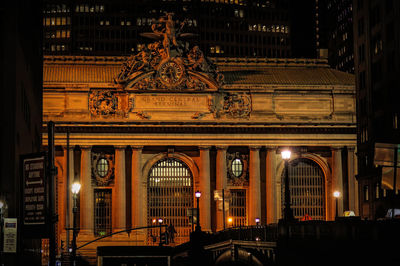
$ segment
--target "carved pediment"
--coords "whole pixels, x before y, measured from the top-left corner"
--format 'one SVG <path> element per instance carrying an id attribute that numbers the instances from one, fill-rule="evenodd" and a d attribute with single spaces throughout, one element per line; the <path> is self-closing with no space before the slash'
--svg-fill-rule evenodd
<path id="1" fill-rule="evenodd" d="M 141 36 L 156 39 L 156 42 L 148 44 L 138 53 L 129 57 L 123 64 L 121 71 L 114 81 L 122 88 L 128 90 L 151 91 L 216 91 L 221 87 L 223 80 L 223 76 L 217 70 L 216 66 L 206 58 L 197 45 L 189 49 L 180 39 L 192 35 L 188 33 L 180 33 L 186 22 L 181 22 L 179 30 L 175 28 L 175 21 L 172 20 L 172 14 L 168 13 L 152 25 L 153 33 L 145 33 Z"/>

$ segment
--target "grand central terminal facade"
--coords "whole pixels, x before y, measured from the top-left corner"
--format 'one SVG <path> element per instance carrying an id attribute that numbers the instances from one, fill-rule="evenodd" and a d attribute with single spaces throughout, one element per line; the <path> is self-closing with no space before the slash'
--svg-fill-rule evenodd
<path id="1" fill-rule="evenodd" d="M 213 232 L 230 227 L 256 225 L 256 217 L 261 224 L 275 224 L 283 217 L 284 197 L 284 162 L 280 154 L 283 149 L 290 149 L 289 175 L 292 207 L 296 219 L 335 220 L 336 207 L 339 214 L 349 210 L 358 212 L 358 185 L 355 179 L 356 167 L 356 116 L 354 76 L 329 68 L 326 60 L 310 59 L 206 58 L 197 46 L 183 46 L 173 39 L 168 40 L 154 28 L 153 35 L 147 34 L 157 41 L 147 45 L 139 54 L 127 57 L 79 56 L 44 56 L 43 121 L 55 121 L 56 165 L 58 169 L 56 194 L 57 222 L 57 241 L 70 243 L 72 222 L 72 197 L 70 186 L 75 181 L 81 182 L 78 204 L 78 218 L 79 224 L 78 247 L 96 238 L 129 228 L 151 226 L 159 218 L 176 228 L 176 244 L 187 242 L 195 220 L 190 215 L 197 206 L 195 192 L 200 190 L 199 211 L 201 230 Z M 154 245 L 153 239 L 157 231 L 143 229 L 107 237 L 79 250 L 80 254 L 89 258 L 95 256 L 97 245 Z M 340 191 L 341 195 L 336 202 L 333 191 Z M 43 143 L 47 143 L 47 134 L 43 133 Z M 221 195 L 223 190 L 225 199 L 223 205 Z"/>

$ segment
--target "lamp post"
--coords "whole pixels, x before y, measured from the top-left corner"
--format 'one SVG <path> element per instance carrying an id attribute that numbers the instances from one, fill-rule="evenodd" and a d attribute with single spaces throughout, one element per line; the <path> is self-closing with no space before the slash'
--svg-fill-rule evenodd
<path id="1" fill-rule="evenodd" d="M 260 222 L 260 218 L 255 218 L 255 222 L 257 226 L 258 226 Z"/>
<path id="2" fill-rule="evenodd" d="M 285 186 L 285 193 L 284 212 L 284 219 L 286 222 L 289 221 L 293 221 L 294 219 L 293 212 L 291 208 L 290 190 L 289 183 L 289 160 L 291 155 L 291 151 L 289 150 L 283 150 L 281 153 L 282 159 L 284 160 L 285 170 L 285 178 L 284 182 Z"/>
<path id="3" fill-rule="evenodd" d="M 160 232 L 159 237 L 160 235 L 159 242 L 159 246 L 162 246 L 163 245 L 162 238 L 162 226 L 163 220 L 162 218 L 158 218 L 158 222 L 160 227 Z"/>
<path id="4" fill-rule="evenodd" d="M 335 216 L 335 220 L 337 219 L 338 215 L 338 200 L 341 195 L 340 191 L 335 191 L 334 190 L 333 195 L 335 199 L 335 206 L 336 204 L 335 209 L 336 207 Z"/>
<path id="5" fill-rule="evenodd" d="M 197 203 L 197 218 L 195 231 L 201 231 L 200 221 L 199 208 L 199 200 L 201 196 L 201 192 L 200 191 L 196 191 L 195 194 L 196 199 Z"/>
<path id="6" fill-rule="evenodd" d="M 74 182 L 71 187 L 71 191 L 73 195 L 73 230 L 72 249 L 72 265 L 75 266 L 76 264 L 76 253 L 77 245 L 76 247 L 77 230 L 77 226 L 76 215 L 78 210 L 77 205 L 77 196 L 80 190 L 81 186 L 82 185 L 78 182 Z"/>

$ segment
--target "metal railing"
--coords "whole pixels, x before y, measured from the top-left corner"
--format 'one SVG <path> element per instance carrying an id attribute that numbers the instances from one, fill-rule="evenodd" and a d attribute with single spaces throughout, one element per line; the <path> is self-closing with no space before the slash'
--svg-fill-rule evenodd
<path id="1" fill-rule="evenodd" d="M 259 241 L 272 242 L 277 240 L 278 236 L 278 226 L 274 224 L 275 225 L 263 225 L 247 226 L 228 228 L 224 230 L 217 232 L 214 234 L 210 235 L 209 242 L 220 242 L 228 240 L 232 240 L 255 241 Z"/>

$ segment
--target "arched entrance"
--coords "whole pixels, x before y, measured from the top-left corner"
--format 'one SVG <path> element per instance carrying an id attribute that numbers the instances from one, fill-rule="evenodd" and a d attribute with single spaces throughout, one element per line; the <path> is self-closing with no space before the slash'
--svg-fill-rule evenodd
<path id="1" fill-rule="evenodd" d="M 299 158 L 289 162 L 289 180 L 291 200 L 291 206 L 295 218 L 302 219 L 309 217 L 314 220 L 325 220 L 326 216 L 325 191 L 325 177 L 323 172 L 319 165 L 313 161 L 305 158 Z M 284 207 L 284 179 L 285 171 L 283 171 L 281 178 L 281 206 Z"/>
<path id="2" fill-rule="evenodd" d="M 191 227 L 186 210 L 193 207 L 193 179 L 192 174 L 189 168 L 185 163 L 178 159 L 169 157 L 157 161 L 150 169 L 148 177 L 147 195 L 148 201 L 148 225 L 154 225 L 160 217 L 164 219 L 163 223 L 168 225 L 172 224 L 175 228 L 176 232 L 175 237 L 175 243 L 177 244 L 189 241 Z M 159 230 L 151 230 L 150 235 L 159 237 Z"/>

